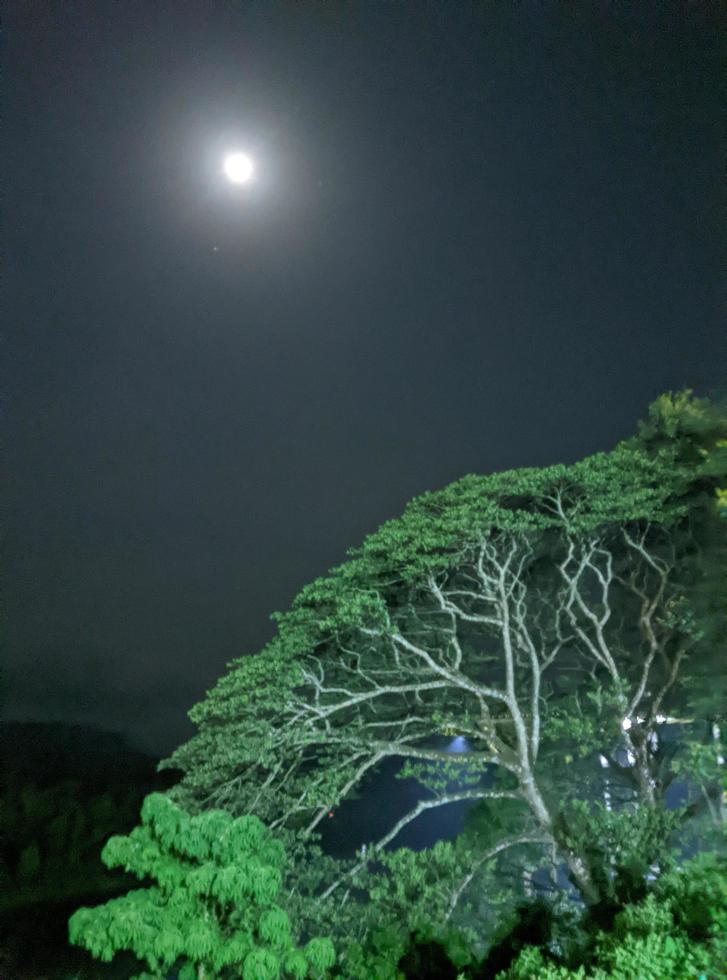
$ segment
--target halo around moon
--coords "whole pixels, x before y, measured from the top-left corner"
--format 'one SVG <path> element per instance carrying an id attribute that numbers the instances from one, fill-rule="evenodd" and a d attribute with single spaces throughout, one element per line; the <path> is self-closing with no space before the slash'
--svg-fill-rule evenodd
<path id="1" fill-rule="evenodd" d="M 225 157 L 223 166 L 224 172 L 228 180 L 233 183 L 240 184 L 248 183 L 252 178 L 254 174 L 254 166 L 250 157 L 242 152 L 234 152 L 229 154 Z"/>

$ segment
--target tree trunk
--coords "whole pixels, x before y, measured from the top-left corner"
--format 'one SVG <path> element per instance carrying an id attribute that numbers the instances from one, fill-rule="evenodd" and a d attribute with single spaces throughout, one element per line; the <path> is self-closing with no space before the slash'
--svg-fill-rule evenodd
<path id="1" fill-rule="evenodd" d="M 641 803 L 649 807 L 655 806 L 654 782 L 650 763 L 648 742 L 644 733 L 639 733 L 637 737 L 631 738 L 635 760 L 635 774 Z"/>
<path id="2" fill-rule="evenodd" d="M 583 858 L 571 850 L 567 849 L 561 849 L 567 864 L 573 884 L 577 887 L 586 906 L 591 907 L 598 905 L 602 897 L 598 888 L 593 879 L 587 863 Z"/>
<path id="3" fill-rule="evenodd" d="M 528 769 L 520 772 L 520 782 L 523 793 L 539 823 L 541 827 L 552 838 L 557 849 L 564 859 L 569 869 L 572 882 L 578 889 L 587 907 L 598 905 L 601 900 L 601 894 L 593 878 L 587 862 L 559 839 L 559 834 L 554 824 L 549 810 L 539 791 L 532 774 Z"/>

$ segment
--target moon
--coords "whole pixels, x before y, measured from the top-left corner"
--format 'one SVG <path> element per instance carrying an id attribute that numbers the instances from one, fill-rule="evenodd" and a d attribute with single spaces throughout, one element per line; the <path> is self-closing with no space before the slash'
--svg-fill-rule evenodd
<path id="1" fill-rule="evenodd" d="M 241 152 L 234 152 L 229 154 L 225 157 L 223 166 L 224 172 L 230 182 L 238 184 L 244 184 L 250 182 L 254 174 L 254 167 L 253 162 L 249 156 Z"/>

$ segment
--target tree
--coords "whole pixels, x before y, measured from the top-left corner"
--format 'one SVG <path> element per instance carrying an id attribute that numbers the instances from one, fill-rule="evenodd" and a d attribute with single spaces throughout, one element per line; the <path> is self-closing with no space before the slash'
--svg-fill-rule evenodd
<path id="1" fill-rule="evenodd" d="M 368 855 L 318 887 L 316 910 L 339 890 L 338 906 L 346 905 L 369 863 L 394 842 L 400 830 L 425 810 L 459 801 L 514 801 L 521 817 L 516 832 L 497 841 L 499 855 L 511 848 L 537 846 L 547 860 L 563 861 L 584 902 L 595 905 L 603 899 L 585 855 L 573 847 L 554 787 L 568 782 L 567 759 L 556 760 L 553 751 L 567 717 L 557 725 L 553 697 L 579 691 L 595 699 L 580 741 L 621 755 L 640 804 L 657 804 L 652 747 L 692 648 L 699 640 L 675 582 L 680 558 L 669 532 L 689 515 L 684 497 L 693 478 L 670 445 L 652 454 L 622 446 L 575 464 L 464 478 L 438 492 L 415 498 L 399 520 L 390 521 L 350 554 L 351 560 L 302 590 L 287 614 L 275 613 L 279 634 L 259 655 L 240 658 L 191 715 L 200 732 L 165 763 L 186 773 L 174 796 L 192 810 L 218 805 L 234 813 L 253 813 L 300 840 L 314 840 L 317 825 L 384 757 L 400 756 L 431 793 L 369 848 Z M 433 736 L 452 730 L 469 738 L 471 752 L 455 757 L 430 747 Z M 477 877 L 470 875 L 465 887 L 477 887 Z M 462 898 L 456 881 L 450 897 Z"/>
<path id="2" fill-rule="evenodd" d="M 276 902 L 280 888 L 283 847 L 254 815 L 235 818 L 222 811 L 210 811 L 191 818 L 162 794 L 154 793 L 145 798 L 141 813 L 142 823 L 128 835 L 110 838 L 101 857 L 108 868 L 122 867 L 141 879 L 151 878 L 156 883 L 95 908 L 81 908 L 69 919 L 70 942 L 87 948 L 95 958 L 108 962 L 119 950 L 129 950 L 148 966 L 154 977 L 144 974 L 139 977 L 163 979 L 171 967 L 181 968 L 180 980 L 210 980 L 214 977 L 241 977 L 245 980 L 277 980 L 281 977 L 325 977 L 336 958 L 330 939 L 314 938 L 301 950 L 295 948 L 289 916 Z"/>

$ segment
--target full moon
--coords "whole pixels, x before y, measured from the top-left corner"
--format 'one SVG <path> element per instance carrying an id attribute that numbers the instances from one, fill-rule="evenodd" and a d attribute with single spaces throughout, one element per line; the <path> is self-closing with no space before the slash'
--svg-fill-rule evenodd
<path id="1" fill-rule="evenodd" d="M 224 162 L 224 171 L 229 181 L 233 183 L 241 184 L 249 182 L 252 178 L 254 170 L 253 162 L 246 154 L 239 152 L 235 152 L 226 156 Z"/>

